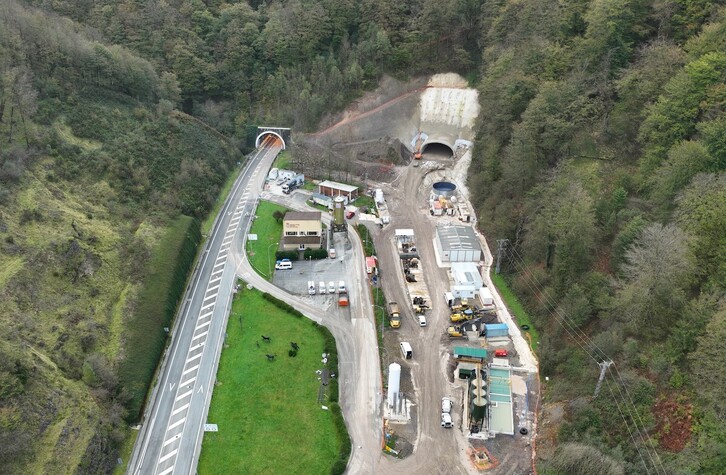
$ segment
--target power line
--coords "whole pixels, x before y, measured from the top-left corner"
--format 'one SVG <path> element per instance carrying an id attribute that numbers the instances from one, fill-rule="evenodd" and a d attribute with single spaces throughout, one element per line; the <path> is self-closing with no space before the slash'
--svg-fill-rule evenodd
<path id="1" fill-rule="evenodd" d="M 538 280 L 524 272 L 524 260 L 515 248 L 509 247 L 508 252 L 510 259 L 518 269 L 531 291 L 536 295 L 540 302 L 550 304 L 557 321 L 579 347 L 592 359 L 599 365 L 604 361 L 610 359 L 605 352 L 601 349 L 565 315 L 559 310 L 552 299 L 544 292 L 544 288 Z M 660 464 L 660 469 L 665 473 L 663 466 L 651 439 L 648 434 L 622 377 L 617 369 L 615 364 L 618 381 L 611 370 L 610 375 L 615 383 L 619 397 L 625 408 L 646 451 L 656 473 L 660 473 L 658 465 Z M 630 427 L 611 388 L 609 387 L 617 407 L 623 416 L 626 426 L 634 441 Z M 647 465 L 637 443 L 636 448 L 646 469 Z M 621 384 L 626 394 L 620 389 Z"/>

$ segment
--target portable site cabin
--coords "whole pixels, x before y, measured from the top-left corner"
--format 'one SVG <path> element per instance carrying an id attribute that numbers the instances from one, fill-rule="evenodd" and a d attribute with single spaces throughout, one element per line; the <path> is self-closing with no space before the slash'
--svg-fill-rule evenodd
<path id="1" fill-rule="evenodd" d="M 483 363 L 486 359 L 487 353 L 485 349 L 478 348 L 458 347 L 454 347 L 454 358 L 460 361 L 467 361 L 479 363 Z"/>
<path id="2" fill-rule="evenodd" d="M 493 296 L 491 290 L 487 287 L 481 287 L 478 291 L 478 296 L 482 306 L 486 307 L 495 306 Z"/>
<path id="3" fill-rule="evenodd" d="M 498 337 L 508 337 L 508 326 L 504 323 L 498 323 L 496 324 L 485 324 L 487 338 Z"/>

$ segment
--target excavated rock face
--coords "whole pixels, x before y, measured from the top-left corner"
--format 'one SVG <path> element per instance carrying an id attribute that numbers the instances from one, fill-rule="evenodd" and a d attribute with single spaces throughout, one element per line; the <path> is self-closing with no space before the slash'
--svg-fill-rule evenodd
<path id="1" fill-rule="evenodd" d="M 318 174 L 345 180 L 352 175 L 379 181 L 385 181 L 392 166 L 409 163 L 413 151 L 418 148 L 422 151 L 424 160 L 446 160 L 460 158 L 474 139 L 474 125 L 480 109 L 477 90 L 468 87 L 465 79 L 454 73 L 433 75 L 423 88 L 419 80 L 406 84 L 389 79 L 383 81 L 379 90 L 359 100 L 349 109 L 343 112 L 340 120 L 320 132 L 301 137 L 297 140 L 298 152 L 308 164 L 304 173 L 314 176 Z"/>

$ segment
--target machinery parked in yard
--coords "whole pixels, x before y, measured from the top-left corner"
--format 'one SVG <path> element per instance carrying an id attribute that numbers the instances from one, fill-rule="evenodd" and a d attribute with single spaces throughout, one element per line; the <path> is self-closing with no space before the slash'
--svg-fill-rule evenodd
<path id="1" fill-rule="evenodd" d="M 397 302 L 388 302 L 388 315 L 391 328 L 400 328 L 400 311 Z"/>

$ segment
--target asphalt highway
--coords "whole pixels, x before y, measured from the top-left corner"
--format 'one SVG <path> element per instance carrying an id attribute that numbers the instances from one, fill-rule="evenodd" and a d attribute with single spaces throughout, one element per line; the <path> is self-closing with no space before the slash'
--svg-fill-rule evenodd
<path id="1" fill-rule="evenodd" d="M 162 475 L 195 473 L 222 345 L 234 286 L 236 281 L 235 266 L 231 265 L 232 248 L 241 238 L 241 230 L 247 230 L 255 208 L 260 187 L 271 164 L 282 146 L 272 141 L 262 146 L 246 163 L 216 221 L 197 262 L 172 329 L 171 343 L 163 357 L 157 384 L 153 390 L 127 470 L 128 474 L 149 474 Z"/>

